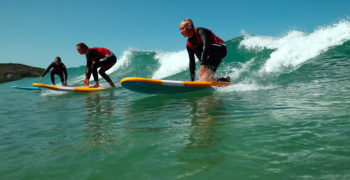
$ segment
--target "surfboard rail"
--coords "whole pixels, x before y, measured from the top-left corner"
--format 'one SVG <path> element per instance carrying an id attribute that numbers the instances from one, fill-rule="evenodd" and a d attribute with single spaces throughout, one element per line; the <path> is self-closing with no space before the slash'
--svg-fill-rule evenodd
<path id="1" fill-rule="evenodd" d="M 131 90 L 143 93 L 157 94 L 161 94 L 174 93 L 190 91 L 203 89 L 208 88 L 227 86 L 231 83 L 227 82 L 222 82 L 200 81 L 187 81 L 165 80 L 153 79 L 138 77 L 129 77 L 122 79 L 120 82 L 122 85 L 124 87 Z"/>
<path id="2" fill-rule="evenodd" d="M 12 88 L 20 89 L 25 90 L 40 90 L 43 88 L 39 87 L 33 87 L 19 86 L 12 86 Z"/>
<path id="3" fill-rule="evenodd" d="M 106 89 L 107 88 L 98 87 L 100 88 L 95 88 L 83 86 L 69 87 L 71 86 L 58 86 L 43 84 L 38 83 L 34 83 L 31 85 L 38 87 L 46 88 L 48 89 L 60 91 L 64 91 L 77 92 L 87 92 L 98 91 Z"/>

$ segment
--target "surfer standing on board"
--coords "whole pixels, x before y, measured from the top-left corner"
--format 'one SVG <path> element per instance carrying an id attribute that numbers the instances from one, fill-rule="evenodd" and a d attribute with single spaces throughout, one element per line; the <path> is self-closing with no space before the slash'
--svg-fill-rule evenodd
<path id="1" fill-rule="evenodd" d="M 92 72 L 92 74 L 94 79 L 94 83 L 93 87 L 97 88 L 98 86 L 99 88 L 99 82 L 98 77 L 97 68 L 101 68 L 99 70 L 99 74 L 109 83 L 111 87 L 115 88 L 114 84 L 110 78 L 105 72 L 109 69 L 117 62 L 117 58 L 116 57 L 111 51 L 105 48 L 98 47 L 90 48 L 84 43 L 80 43 L 76 45 L 76 47 L 77 51 L 82 55 L 86 54 L 86 58 L 87 62 L 84 83 L 85 86 L 89 86 L 89 80 Z"/>
<path id="2" fill-rule="evenodd" d="M 61 62 L 61 58 L 56 56 L 55 61 L 54 61 L 49 65 L 43 74 L 41 78 L 41 82 L 42 81 L 45 75 L 51 70 L 51 74 L 50 72 L 52 84 L 55 85 L 55 79 L 54 75 L 56 74 L 59 75 L 62 85 L 66 86 L 67 84 L 67 71 L 65 65 Z M 64 78 L 63 76 L 64 73 Z"/>
<path id="3" fill-rule="evenodd" d="M 195 28 L 191 19 L 188 18 L 180 23 L 180 31 L 183 36 L 188 38 L 186 46 L 189 57 L 189 67 L 191 75 L 191 80 L 194 81 L 195 79 L 195 59 L 194 54 L 201 62 L 199 77 L 200 81 L 230 81 L 229 77 L 217 79 L 213 76 L 222 60 L 227 54 L 227 50 L 225 42 L 214 34 L 211 30 L 201 27 Z"/>

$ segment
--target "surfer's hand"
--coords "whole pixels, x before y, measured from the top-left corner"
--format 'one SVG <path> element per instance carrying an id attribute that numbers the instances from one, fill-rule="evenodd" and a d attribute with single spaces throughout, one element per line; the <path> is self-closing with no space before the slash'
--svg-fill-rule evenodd
<path id="1" fill-rule="evenodd" d="M 202 65 L 201 67 L 200 76 L 199 74 L 200 81 L 214 81 L 213 76 L 213 75 L 210 70 L 205 68 L 206 67 Z"/>
<path id="2" fill-rule="evenodd" d="M 205 70 L 205 66 L 203 65 L 201 65 L 200 68 L 199 77 L 201 78 L 202 77 Z"/>
<path id="3" fill-rule="evenodd" d="M 85 86 L 89 86 L 89 79 L 85 78 L 84 80 L 84 84 Z"/>

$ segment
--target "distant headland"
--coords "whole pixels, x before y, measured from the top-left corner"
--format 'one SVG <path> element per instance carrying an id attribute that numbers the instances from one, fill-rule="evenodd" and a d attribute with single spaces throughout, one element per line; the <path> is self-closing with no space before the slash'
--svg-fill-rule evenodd
<path id="1" fill-rule="evenodd" d="M 41 76 L 45 69 L 40 68 L 36 67 L 29 66 L 21 64 L 11 63 L 0 63 L 0 83 L 2 83 L 17 80 L 29 77 L 37 77 Z"/>

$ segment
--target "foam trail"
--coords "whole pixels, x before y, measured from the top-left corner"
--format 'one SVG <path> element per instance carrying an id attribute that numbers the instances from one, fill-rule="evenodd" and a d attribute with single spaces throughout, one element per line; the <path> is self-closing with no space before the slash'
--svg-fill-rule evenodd
<path id="1" fill-rule="evenodd" d="M 240 47 L 244 47 L 248 49 L 261 50 L 265 48 L 272 49 L 276 49 L 270 56 L 259 72 L 262 73 L 278 72 L 282 71 L 286 68 L 290 68 L 294 69 L 297 68 L 305 62 L 315 57 L 328 50 L 330 47 L 340 45 L 349 40 L 350 40 L 350 21 L 344 20 L 330 26 L 324 27 L 319 28 L 312 33 L 308 34 L 298 31 L 293 31 L 289 32 L 286 36 L 279 38 L 270 37 L 262 36 L 253 36 L 245 35 L 244 40 L 240 43 Z"/>
<path id="2" fill-rule="evenodd" d="M 175 52 L 157 52 L 157 53 L 155 57 L 159 62 L 160 63 L 160 67 L 154 73 L 152 77 L 152 78 L 157 79 L 161 79 L 178 73 L 187 69 L 188 69 L 189 64 L 188 55 L 186 50 L 181 50 L 183 51 Z"/>
<path id="3" fill-rule="evenodd" d="M 44 91 L 43 89 L 40 95 L 43 96 L 60 96 L 60 95 L 68 93 L 68 92 L 61 91 L 57 91 L 45 89 Z"/>
<path id="4" fill-rule="evenodd" d="M 219 92 L 239 92 L 252 91 L 263 90 L 277 88 L 273 86 L 265 86 L 259 85 L 253 82 L 248 82 L 246 83 L 242 82 L 244 83 L 239 83 L 231 85 L 226 87 L 220 87 L 215 89 Z"/>

